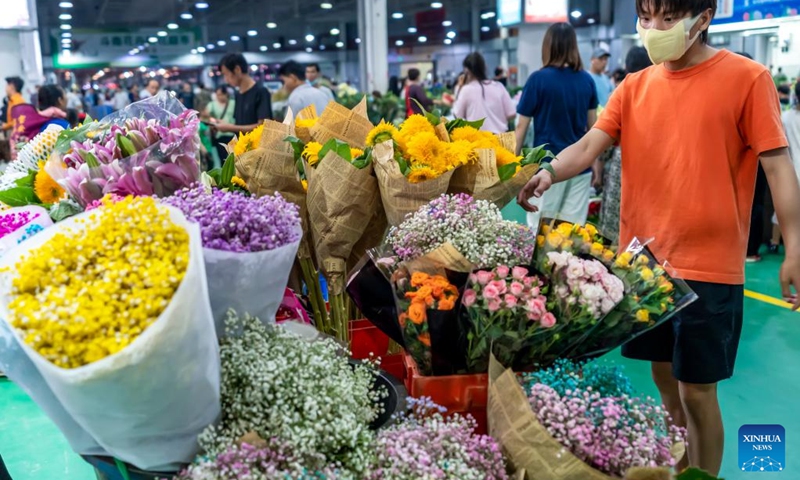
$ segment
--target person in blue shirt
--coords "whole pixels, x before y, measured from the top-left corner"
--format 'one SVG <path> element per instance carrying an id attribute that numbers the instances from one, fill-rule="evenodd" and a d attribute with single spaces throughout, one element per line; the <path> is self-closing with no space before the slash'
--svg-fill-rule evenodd
<path id="1" fill-rule="evenodd" d="M 569 23 L 558 23 L 551 26 L 546 33 L 543 43 L 543 68 L 533 73 L 526 82 L 517 110 L 519 118 L 516 130 L 518 155 L 532 120 L 534 132 L 534 146 L 546 144 L 548 150 L 557 155 L 563 150 L 579 140 L 594 124 L 597 118 L 598 99 L 595 84 L 592 78 L 583 68 L 575 31 Z M 528 224 L 533 228 L 538 228 L 540 216 L 559 218 L 576 223 L 584 224 L 587 218 L 592 176 L 590 169 L 571 180 L 554 185 L 541 199 L 533 199 L 541 208 L 535 213 L 528 213 Z"/>
<path id="2" fill-rule="evenodd" d="M 595 83 L 597 91 L 598 102 L 601 107 L 605 107 L 614 89 L 614 85 L 606 72 L 609 62 L 610 54 L 605 48 L 599 47 L 593 52 L 589 71 Z"/>

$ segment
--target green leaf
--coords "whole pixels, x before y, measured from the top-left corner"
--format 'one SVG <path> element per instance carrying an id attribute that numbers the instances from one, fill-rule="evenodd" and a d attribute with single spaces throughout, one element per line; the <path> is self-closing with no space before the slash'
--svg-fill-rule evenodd
<path id="1" fill-rule="evenodd" d="M 232 179 L 235 174 L 235 155 L 231 153 L 228 156 L 223 165 L 218 184 L 222 188 L 226 187 L 231 185 Z"/>
<path id="2" fill-rule="evenodd" d="M 32 187 L 26 186 L 19 186 L 4 191 L 0 191 L 0 201 L 11 207 L 18 207 L 30 205 L 37 205 L 41 203 L 37 196 L 36 196 Z"/>
<path id="3" fill-rule="evenodd" d="M 55 222 L 59 222 L 67 218 L 71 217 L 80 213 L 83 211 L 80 206 L 71 201 L 62 201 L 57 204 L 51 209 L 50 214 L 51 219 Z"/>
<path id="4" fill-rule="evenodd" d="M 124 136 L 120 133 L 116 133 L 116 142 L 120 149 L 124 159 L 138 153 L 136 148 L 131 140 Z"/>
<path id="5" fill-rule="evenodd" d="M 515 175 L 517 167 L 521 164 L 518 163 L 513 163 L 505 165 L 498 167 L 498 172 L 501 182 L 509 181 Z"/>
<path id="6" fill-rule="evenodd" d="M 37 172 L 33 170 L 29 170 L 28 174 L 26 176 L 19 179 L 15 181 L 15 185 L 22 187 L 33 187 L 35 179 Z"/>
<path id="7" fill-rule="evenodd" d="M 468 121 L 464 119 L 455 119 L 447 122 L 446 127 L 449 134 L 455 129 L 469 126 L 479 130 L 483 126 L 485 119 L 478 120 L 474 121 Z"/>
<path id="8" fill-rule="evenodd" d="M 296 160 L 296 167 L 298 171 L 301 180 L 305 180 L 306 176 L 304 168 L 304 164 L 302 158 Z"/>
<path id="9" fill-rule="evenodd" d="M 712 475 L 704 471 L 697 468 L 692 467 L 685 470 L 683 472 L 676 476 L 676 480 L 724 480 L 724 479 L 715 477 Z"/>
<path id="10" fill-rule="evenodd" d="M 300 139 L 294 136 L 288 136 L 283 140 L 290 143 L 293 149 L 295 158 L 296 161 L 302 157 L 302 153 L 304 149 L 305 145 Z"/>
<path id="11" fill-rule="evenodd" d="M 351 162 L 352 158 L 350 148 L 348 144 L 339 140 L 334 138 L 325 143 L 321 149 L 319 153 L 319 160 L 322 161 L 327 154 L 331 151 L 335 152 L 339 156 L 349 162 Z"/>
<path id="12" fill-rule="evenodd" d="M 523 160 L 519 163 L 523 166 L 532 165 L 538 165 L 547 158 L 555 158 L 555 155 L 550 151 L 545 148 L 547 144 L 533 148 L 525 148 L 522 150 Z"/>
<path id="13" fill-rule="evenodd" d="M 96 157 L 90 152 L 86 151 L 84 155 L 85 156 L 86 164 L 91 168 L 93 168 L 100 167 L 100 164 Z"/>
<path id="14" fill-rule="evenodd" d="M 373 152 L 371 147 L 365 148 L 364 154 L 355 159 L 351 162 L 355 168 L 360 169 L 364 169 L 372 163 Z"/>
<path id="15" fill-rule="evenodd" d="M 207 175 L 213 179 L 215 184 L 218 185 L 220 184 L 221 175 L 222 169 L 220 168 L 215 168 L 208 172 L 207 171 Z"/>
<path id="16" fill-rule="evenodd" d="M 407 176 L 409 172 L 410 168 L 407 161 L 401 156 L 398 156 L 397 159 L 399 167 L 400 170 L 402 174 Z"/>

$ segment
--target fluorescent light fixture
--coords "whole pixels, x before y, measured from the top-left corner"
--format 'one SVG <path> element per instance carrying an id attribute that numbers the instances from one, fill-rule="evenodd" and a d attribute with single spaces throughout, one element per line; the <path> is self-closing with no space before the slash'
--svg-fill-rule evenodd
<path id="1" fill-rule="evenodd" d="M 450 39 L 454 39 L 456 36 L 457 35 L 455 31 L 450 31 L 445 35 Z"/>
<path id="2" fill-rule="evenodd" d="M 158 38 L 156 37 L 149 37 L 148 40 L 151 43 L 156 43 L 158 42 Z"/>
<path id="3" fill-rule="evenodd" d="M 265 45 L 263 45 L 259 47 L 259 50 L 262 52 L 264 52 L 268 50 L 268 47 Z"/>
<path id="4" fill-rule="evenodd" d="M 308 53 L 310 53 L 314 50 L 310 47 L 308 47 L 304 50 Z"/>
<path id="5" fill-rule="evenodd" d="M 443 7 L 443 6 L 442 2 L 432 2 L 431 4 L 431 8 L 438 9 Z"/>
<path id="6" fill-rule="evenodd" d="M 361 43 L 361 39 L 357 37 L 355 40 L 356 45 L 357 44 L 360 44 Z"/>
<path id="7" fill-rule="evenodd" d="M 343 48 L 344 46 L 344 42 L 340 41 L 337 41 L 339 42 L 335 42 L 337 43 L 335 44 L 337 48 Z"/>
<path id="8" fill-rule="evenodd" d="M 444 40 L 444 42 L 447 46 L 448 45 L 452 44 L 452 40 L 449 38 L 448 38 Z"/>
<path id="9" fill-rule="evenodd" d="M 491 12 L 486 12 L 482 14 L 481 13 L 481 18 L 485 20 L 486 19 L 492 18 L 496 16 L 496 13 L 493 11 L 489 11 Z"/>
<path id="10" fill-rule="evenodd" d="M 417 33 L 417 28 L 412 26 L 413 27 L 409 27 L 408 30 L 409 33 Z"/>
<path id="11" fill-rule="evenodd" d="M 404 16 L 402 12 L 395 12 L 393 13 L 392 14 L 392 18 L 395 19 L 402 19 Z"/>
<path id="12" fill-rule="evenodd" d="M 61 45 L 70 45 L 71 43 L 71 39 L 62 39 L 61 43 L 63 44 Z"/>
<path id="13" fill-rule="evenodd" d="M 139 71 L 143 73 L 147 71 L 147 67 L 143 66 L 141 66 L 140 68 L 139 66 Z"/>
<path id="14" fill-rule="evenodd" d="M 201 46 L 196 48 L 199 53 L 204 53 L 206 52 L 206 48 Z"/>
<path id="15" fill-rule="evenodd" d="M 72 28 L 72 26 L 68 24 L 62 24 L 61 26 L 60 24 L 60 29 L 63 30 L 71 30 Z"/>
<path id="16" fill-rule="evenodd" d="M 252 30 L 252 29 L 247 31 L 247 35 L 253 37 L 258 35 L 258 32 L 256 30 Z"/>
<path id="17" fill-rule="evenodd" d="M 442 22 L 442 26 L 447 27 L 453 26 L 452 25 L 453 22 L 449 20 L 446 20 Z"/>
<path id="18" fill-rule="evenodd" d="M 314 39 L 315 38 L 314 35 L 310 34 L 307 34 L 305 37 L 306 42 L 312 42 Z"/>
<path id="19" fill-rule="evenodd" d="M 159 31 L 157 34 L 158 37 L 167 37 L 168 35 L 169 34 L 165 31 Z"/>
<path id="20" fill-rule="evenodd" d="M 205 2 L 197 2 L 196 1 L 195 6 L 197 9 L 205 9 L 209 8 L 209 3 Z"/>
<path id="21" fill-rule="evenodd" d="M 59 3 L 59 7 L 62 8 L 71 8 L 73 7 L 73 3 L 68 1 L 64 1 Z"/>
<path id="22" fill-rule="evenodd" d="M 230 38 L 231 41 L 237 42 L 241 40 L 240 36 L 236 35 L 232 35 Z"/>
<path id="23" fill-rule="evenodd" d="M 421 43 L 423 43 L 427 42 L 427 37 L 425 36 L 420 36 L 419 35 L 418 40 Z"/>
<path id="24" fill-rule="evenodd" d="M 288 42 L 289 45 L 296 45 L 298 43 L 297 40 L 293 39 L 289 39 Z"/>
<path id="25" fill-rule="evenodd" d="M 277 23 L 273 22 L 268 22 L 267 24 L 266 22 L 266 27 L 270 29 L 274 29 L 277 28 Z"/>
<path id="26" fill-rule="evenodd" d="M 60 14 L 58 18 L 61 20 L 70 20 L 72 19 L 72 15 L 70 14 L 64 13 L 66 14 Z"/>
<path id="27" fill-rule="evenodd" d="M 218 40 L 220 41 L 217 41 L 217 45 L 220 46 L 224 46 L 226 45 L 226 41 L 222 40 Z"/>
<path id="28" fill-rule="evenodd" d="M 190 12 L 183 12 L 182 14 L 181 12 L 180 18 L 186 20 L 190 20 L 194 17 L 193 16 Z"/>
<path id="29" fill-rule="evenodd" d="M 171 30 L 174 30 L 179 28 L 179 26 L 177 23 L 171 22 L 166 25 L 167 28 Z"/>
<path id="30" fill-rule="evenodd" d="M 482 26 L 481 29 L 482 32 L 488 32 L 490 31 L 490 27 L 486 26 Z"/>
<path id="31" fill-rule="evenodd" d="M 330 30 L 330 34 L 336 36 L 334 35 L 339 35 L 341 33 L 339 29 L 337 28 L 333 28 Z"/>
<path id="32" fill-rule="evenodd" d="M 322 51 L 324 51 L 326 48 L 326 46 L 324 45 L 320 45 L 319 49 Z"/>
<path id="33" fill-rule="evenodd" d="M 396 40 L 395 43 L 395 45 L 399 47 L 399 46 L 403 46 L 404 45 L 404 41 L 402 40 Z"/>
<path id="34" fill-rule="evenodd" d="M 273 48 L 278 49 L 282 48 L 281 47 L 281 44 L 279 42 L 275 42 L 273 45 Z"/>
<path id="35" fill-rule="evenodd" d="M 72 37 L 72 33 L 68 32 L 62 32 L 61 35 L 64 38 L 70 38 Z"/>
<path id="36" fill-rule="evenodd" d="M 578 19 L 582 16 L 582 12 L 579 10 L 575 10 L 571 12 L 570 15 L 573 19 Z"/>
<path id="37" fill-rule="evenodd" d="M 258 66 L 256 65 L 251 65 L 250 67 L 251 71 L 256 72 L 258 70 Z"/>
<path id="38" fill-rule="evenodd" d="M 198 53 L 197 49 L 191 49 L 191 54 L 196 55 Z"/>
<path id="39" fill-rule="evenodd" d="M 329 2 L 324 2 L 320 4 L 320 8 L 325 9 L 331 9 L 333 8 L 333 4 Z"/>
<path id="40" fill-rule="evenodd" d="M 587 21 L 588 24 L 595 24 L 596 22 L 597 21 L 593 18 L 589 18 Z"/>
<path id="41" fill-rule="evenodd" d="M 209 50 L 213 50 L 215 47 L 215 45 L 211 43 L 207 44 L 206 48 Z"/>

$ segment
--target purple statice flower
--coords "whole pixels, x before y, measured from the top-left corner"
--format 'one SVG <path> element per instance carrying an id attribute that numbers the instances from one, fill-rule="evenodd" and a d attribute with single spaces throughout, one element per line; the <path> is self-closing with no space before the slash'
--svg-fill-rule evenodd
<path id="1" fill-rule="evenodd" d="M 567 390 L 562 395 L 550 386 L 539 383 L 530 388 L 529 402 L 539 421 L 557 441 L 583 462 L 604 473 L 616 477 L 622 477 L 630 467 L 672 467 L 675 462 L 670 451 L 673 444 L 686 441 L 686 429 L 667 425 L 669 417 L 663 407 L 656 405 L 653 400 L 627 396 L 604 396 L 591 388 Z"/>
<path id="2" fill-rule="evenodd" d="M 20 212 L 13 212 L 0 215 L 0 239 L 28 224 L 39 216 L 38 213 L 27 211 L 22 211 Z"/>
<path id="3" fill-rule="evenodd" d="M 487 201 L 477 200 L 466 194 L 443 195 L 419 209 L 416 213 L 408 215 L 402 224 L 390 230 L 387 242 L 402 261 L 410 260 L 428 253 L 446 243 L 450 243 L 463 255 L 478 268 L 491 269 L 499 265 L 520 265 L 529 263 L 533 255 L 535 244 L 535 235 L 529 228 L 514 222 L 504 220 L 500 211 L 495 205 Z"/>
<path id="4" fill-rule="evenodd" d="M 386 478 L 401 480 L 433 479 L 462 480 L 503 480 L 508 479 L 500 446 L 490 436 L 474 434 L 476 423 L 474 419 L 457 415 L 447 418 L 443 417 L 444 409 L 424 398 L 418 400 L 410 399 L 409 404 L 412 408 L 412 413 L 402 419 L 400 423 L 379 432 L 376 442 L 376 463 L 365 479 L 370 480 L 380 480 Z"/>
<path id="5" fill-rule="evenodd" d="M 163 199 L 164 203 L 178 208 L 191 220 L 200 224 L 203 246 L 211 249 L 235 252 L 256 252 L 275 249 L 296 241 L 301 237 L 299 207 L 285 200 L 278 193 L 274 196 L 251 197 L 238 192 L 229 192 L 215 189 L 209 194 L 201 184 L 191 188 L 179 190 L 173 196 Z"/>

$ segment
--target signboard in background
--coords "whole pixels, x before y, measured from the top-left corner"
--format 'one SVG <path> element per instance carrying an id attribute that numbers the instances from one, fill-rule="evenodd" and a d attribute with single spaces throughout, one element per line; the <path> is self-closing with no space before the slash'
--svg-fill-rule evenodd
<path id="1" fill-rule="evenodd" d="M 525 0 L 525 23 L 551 23 L 566 22 L 568 19 L 568 0 Z"/>
<path id="2" fill-rule="evenodd" d="M 28 4 L 28 0 L 2 0 L 2 14 L 0 14 L 0 29 L 12 29 L 29 28 L 32 26 L 29 8 Z"/>
<path id="3" fill-rule="evenodd" d="M 523 0 L 497 0 L 498 24 L 504 27 L 513 26 L 522 23 L 523 15 L 522 4 Z"/>
<path id="4" fill-rule="evenodd" d="M 713 24 L 717 25 L 722 24 L 776 18 L 781 18 L 797 16 L 800 11 L 800 0 L 718 0 L 717 12 Z"/>

